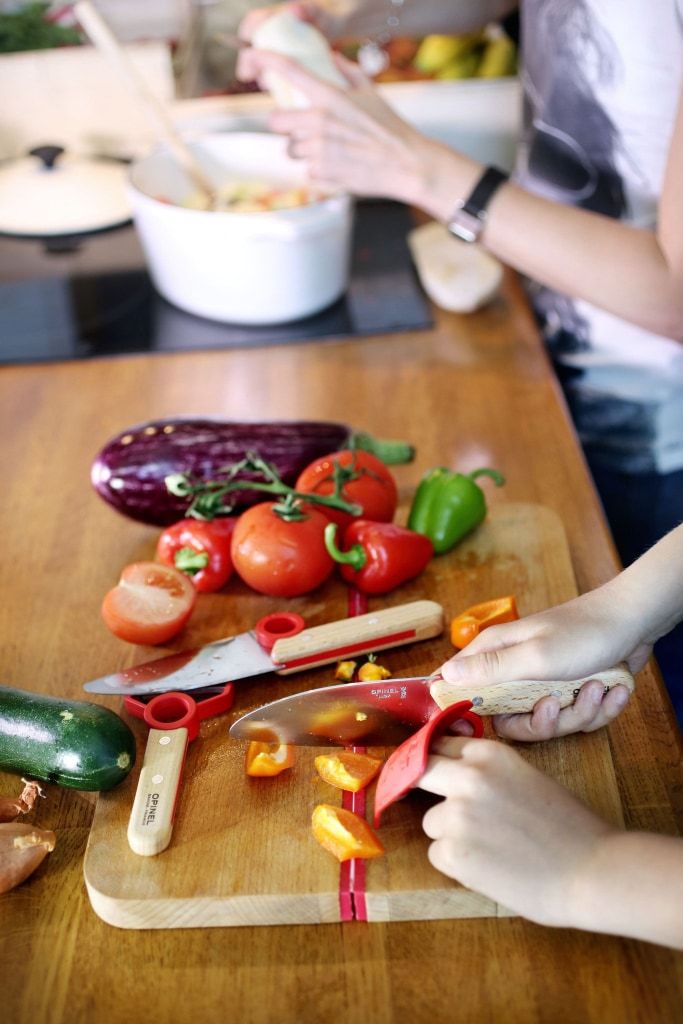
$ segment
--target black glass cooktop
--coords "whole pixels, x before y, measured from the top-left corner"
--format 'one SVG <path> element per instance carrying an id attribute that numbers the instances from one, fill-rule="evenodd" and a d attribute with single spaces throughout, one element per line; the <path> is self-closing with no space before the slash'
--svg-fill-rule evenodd
<path id="1" fill-rule="evenodd" d="M 0 364 L 57 361 L 139 353 L 216 349 L 268 345 L 335 337 L 349 337 L 429 328 L 432 324 L 430 309 L 415 274 L 405 234 L 414 226 L 409 210 L 397 202 L 359 201 L 355 219 L 351 280 L 347 293 L 333 305 L 312 317 L 276 326 L 258 327 L 227 324 L 195 317 L 166 302 L 155 290 L 147 273 L 133 226 L 84 239 L 76 249 L 48 252 L 39 242 L 0 238 Z"/>

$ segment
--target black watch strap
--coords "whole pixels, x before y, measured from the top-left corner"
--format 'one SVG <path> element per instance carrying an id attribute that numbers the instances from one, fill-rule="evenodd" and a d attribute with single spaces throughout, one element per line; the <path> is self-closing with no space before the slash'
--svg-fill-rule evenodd
<path id="1" fill-rule="evenodd" d="M 458 206 L 451 220 L 447 223 L 448 230 L 463 241 L 472 242 L 477 240 L 483 229 L 486 217 L 487 207 L 493 196 L 500 186 L 509 180 L 509 175 L 494 166 L 487 166 L 466 200 Z"/>
<path id="2" fill-rule="evenodd" d="M 495 167 L 488 166 L 461 208 L 472 216 L 481 218 L 485 211 L 489 202 L 496 191 L 508 178 L 507 174 Z"/>

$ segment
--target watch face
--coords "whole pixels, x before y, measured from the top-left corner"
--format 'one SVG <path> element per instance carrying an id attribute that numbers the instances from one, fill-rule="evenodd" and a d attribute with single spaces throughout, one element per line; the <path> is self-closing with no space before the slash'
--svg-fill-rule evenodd
<path id="1" fill-rule="evenodd" d="M 461 209 L 456 212 L 453 218 L 447 225 L 448 230 L 458 238 L 466 242 L 475 242 L 478 238 L 483 228 L 483 219 L 472 215 Z"/>

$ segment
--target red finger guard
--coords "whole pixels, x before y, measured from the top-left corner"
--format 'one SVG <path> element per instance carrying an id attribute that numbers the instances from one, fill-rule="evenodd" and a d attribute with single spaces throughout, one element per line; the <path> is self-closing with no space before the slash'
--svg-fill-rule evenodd
<path id="1" fill-rule="evenodd" d="M 407 794 L 415 785 L 425 772 L 431 743 L 444 733 L 450 724 L 459 719 L 464 719 L 474 727 L 474 737 L 480 738 L 483 734 L 483 724 L 481 718 L 469 709 L 474 705 L 469 701 L 461 701 L 446 708 L 433 716 L 423 727 L 410 737 L 393 752 L 384 765 L 378 779 L 375 796 L 374 811 L 374 826 L 378 827 L 381 815 L 387 807 Z"/>

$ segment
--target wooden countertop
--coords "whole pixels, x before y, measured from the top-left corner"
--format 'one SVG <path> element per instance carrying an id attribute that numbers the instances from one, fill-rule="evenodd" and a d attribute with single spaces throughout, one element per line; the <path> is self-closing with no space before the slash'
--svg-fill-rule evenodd
<path id="1" fill-rule="evenodd" d="M 561 396 L 516 279 L 508 277 L 503 298 L 474 317 L 436 314 L 435 329 L 419 333 L 223 352 L 143 356 L 48 365 L 4 367 L 0 373 L 0 527 L 4 589 L 0 610 L 3 684 L 81 698 L 81 683 L 129 657 L 99 621 L 99 603 L 125 563 L 152 554 L 156 531 L 113 514 L 89 489 L 89 465 L 103 441 L 127 425 L 164 415 L 205 414 L 234 419 L 317 418 L 344 421 L 380 436 L 408 438 L 417 445 L 417 461 L 396 471 L 405 497 L 426 468 L 443 463 L 467 469 L 486 464 L 502 469 L 509 483 L 490 500 L 539 502 L 556 510 L 564 521 L 580 591 L 596 586 L 617 572 L 617 558 Z M 538 927 L 519 918 L 132 932 L 106 926 L 92 911 L 83 885 L 82 864 L 95 796 L 50 788 L 35 820 L 58 833 L 57 847 L 33 879 L 1 899 L 0 957 L 4 1007 L 12 1024 L 117 1024 L 140 1018 L 147 1024 L 203 1020 L 397 1024 L 403 1021 L 550 1022 L 673 1021 L 683 999 L 683 955 L 644 943 Z M 677 834 L 683 824 L 683 780 L 680 733 L 654 666 L 639 675 L 637 699 L 608 731 L 628 827 Z M 16 777 L 0 776 L 0 791 L 16 793 Z"/>

